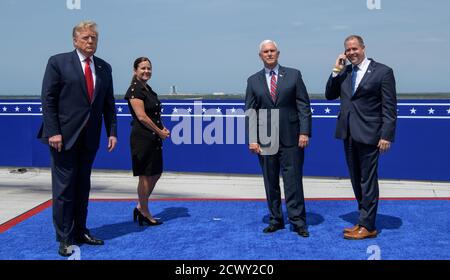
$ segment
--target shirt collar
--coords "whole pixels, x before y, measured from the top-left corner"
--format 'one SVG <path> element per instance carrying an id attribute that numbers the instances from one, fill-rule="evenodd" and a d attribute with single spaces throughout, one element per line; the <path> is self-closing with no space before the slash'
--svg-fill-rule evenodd
<path id="1" fill-rule="evenodd" d="M 363 61 L 359 64 L 357 66 L 359 70 L 363 70 L 364 73 L 365 71 L 368 67 L 370 63 L 370 61 L 366 56 Z"/>
<path id="2" fill-rule="evenodd" d="M 85 60 L 87 57 L 82 54 L 77 48 L 76 50 L 77 54 L 81 62 L 85 62 Z M 91 56 L 90 59 L 91 63 L 93 63 L 93 56 Z"/>
<path id="3" fill-rule="evenodd" d="M 270 72 L 273 71 L 274 71 L 276 75 L 278 75 L 279 69 L 279 64 L 278 64 L 272 69 L 270 69 L 266 67 L 264 67 L 265 71 L 266 76 L 267 75 L 270 75 Z"/>

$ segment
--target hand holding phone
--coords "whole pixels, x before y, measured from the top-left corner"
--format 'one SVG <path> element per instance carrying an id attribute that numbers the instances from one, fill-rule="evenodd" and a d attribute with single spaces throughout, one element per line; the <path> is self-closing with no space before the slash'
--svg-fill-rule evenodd
<path id="1" fill-rule="evenodd" d="M 335 70 L 339 70 L 340 71 L 345 67 L 346 63 L 346 58 L 347 60 L 345 53 L 340 53 L 337 58 L 335 64 L 334 69 L 333 71 L 336 72 Z"/>

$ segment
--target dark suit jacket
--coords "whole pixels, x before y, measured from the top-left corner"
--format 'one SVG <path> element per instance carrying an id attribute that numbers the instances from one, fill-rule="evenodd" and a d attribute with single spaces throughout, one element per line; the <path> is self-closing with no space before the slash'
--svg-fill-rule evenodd
<path id="1" fill-rule="evenodd" d="M 257 111 L 261 109 L 269 109 L 268 114 L 270 120 L 270 109 L 279 109 L 279 140 L 281 145 L 287 147 L 298 145 L 298 140 L 299 134 L 311 136 L 311 113 L 309 97 L 301 75 L 300 71 L 295 69 L 280 66 L 277 81 L 277 98 L 275 102 L 271 98 L 265 75 L 265 70 L 263 69 L 248 78 L 247 84 L 245 105 L 246 109 L 254 109 Z M 261 125 L 265 125 L 260 118 L 258 121 L 258 129 Z"/>
<path id="2" fill-rule="evenodd" d="M 393 70 L 387 66 L 370 59 L 371 61 L 365 74 L 353 96 L 352 95 L 351 82 L 352 66 L 348 65 L 339 75 L 334 78 L 330 75 L 326 87 L 326 98 L 330 100 L 340 98 L 340 112 L 338 116 L 336 131 L 336 138 L 343 139 L 347 138 L 349 128 L 352 137 L 355 141 L 366 144 L 377 145 L 381 138 L 393 142 L 395 134 L 397 114 L 396 110 L 397 106 L 395 82 Z"/>
<path id="3" fill-rule="evenodd" d="M 95 151 L 98 149 L 101 132 L 102 118 L 102 114 L 104 118 L 107 136 L 117 136 L 117 123 L 111 70 L 111 66 L 103 60 L 94 56 L 93 59 L 95 65 L 96 77 L 94 95 L 92 105 L 89 101 L 87 93 L 87 89 L 82 67 L 76 51 L 60 54 L 50 57 L 48 62 L 44 76 L 41 95 L 43 118 L 43 123 L 38 135 L 42 142 L 48 144 L 48 138 L 55 135 L 61 134 L 63 139 L 63 149 L 68 150 L 73 146 L 83 128 L 86 127 L 86 144 L 89 149 Z"/>

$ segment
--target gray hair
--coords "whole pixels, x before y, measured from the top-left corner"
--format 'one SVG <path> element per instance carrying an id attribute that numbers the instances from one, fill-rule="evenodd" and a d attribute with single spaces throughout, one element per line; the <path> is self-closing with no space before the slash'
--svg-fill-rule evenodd
<path id="1" fill-rule="evenodd" d="M 272 40 L 266 39 L 267 40 L 263 40 L 259 45 L 259 51 L 260 53 L 264 45 L 269 44 L 269 43 L 273 44 L 276 48 L 278 51 L 278 46 L 276 42 Z"/>
<path id="2" fill-rule="evenodd" d="M 86 20 L 88 21 L 83 21 L 81 22 L 73 28 L 73 32 L 72 35 L 74 39 L 78 33 L 82 30 L 86 29 L 90 29 L 94 31 L 98 37 L 97 26 L 97 25 L 94 21 Z"/>

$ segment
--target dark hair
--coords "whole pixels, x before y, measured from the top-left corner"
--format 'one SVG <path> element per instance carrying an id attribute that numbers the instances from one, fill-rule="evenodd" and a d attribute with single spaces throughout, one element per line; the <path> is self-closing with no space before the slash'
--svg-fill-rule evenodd
<path id="1" fill-rule="evenodd" d="M 144 57 L 140 57 L 135 60 L 133 65 L 135 70 L 137 70 L 138 67 L 140 63 L 144 61 L 148 61 L 150 63 L 152 62 L 148 59 L 150 58 Z"/>
<path id="2" fill-rule="evenodd" d="M 148 61 L 151 65 L 151 62 L 149 58 L 145 57 L 140 57 L 135 60 L 133 66 L 135 71 L 136 70 L 137 70 L 139 66 L 140 63 L 146 61 Z M 134 74 L 133 75 L 131 83 L 132 82 L 136 79 L 136 78 Z"/>
<path id="3" fill-rule="evenodd" d="M 357 35 L 351 35 L 349 36 L 345 39 L 344 44 L 344 46 L 346 42 L 350 40 L 355 39 L 359 42 L 360 46 L 362 47 L 366 46 L 364 44 L 363 38 L 361 36 Z"/>

